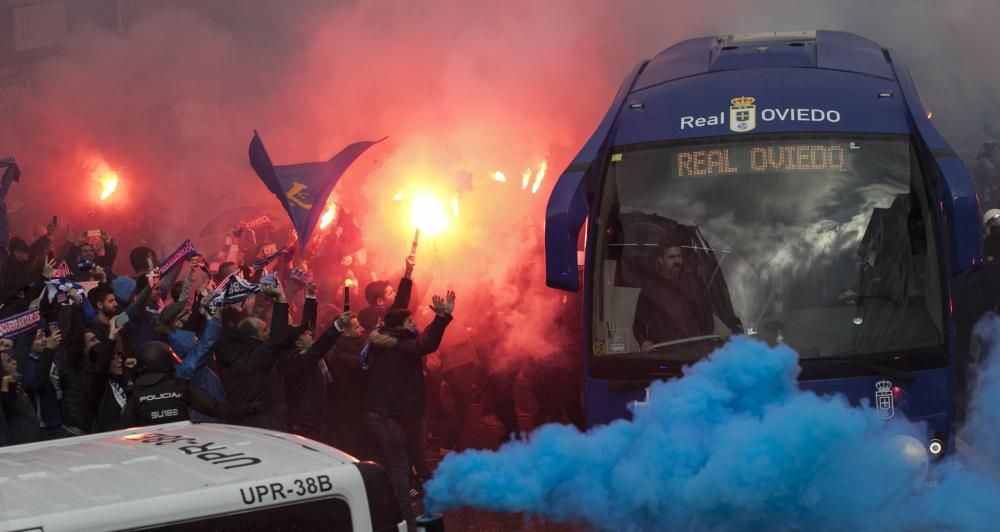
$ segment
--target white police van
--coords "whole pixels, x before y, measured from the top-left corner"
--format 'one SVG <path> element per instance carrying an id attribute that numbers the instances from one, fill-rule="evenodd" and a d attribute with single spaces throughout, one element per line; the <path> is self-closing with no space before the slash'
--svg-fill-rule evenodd
<path id="1" fill-rule="evenodd" d="M 183 422 L 0 448 L 0 530 L 37 532 L 129 530 L 170 531 L 280 530 L 284 531 L 355 530 L 407 530 L 389 480 L 380 466 L 355 459 L 331 447 L 295 435 L 243 427 Z"/>

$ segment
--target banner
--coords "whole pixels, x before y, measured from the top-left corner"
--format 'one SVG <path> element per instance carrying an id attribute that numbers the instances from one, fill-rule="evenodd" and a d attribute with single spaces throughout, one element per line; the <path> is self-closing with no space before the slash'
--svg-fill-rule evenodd
<path id="1" fill-rule="evenodd" d="M 37 329 L 41 326 L 41 315 L 39 309 L 33 309 L 25 312 L 14 315 L 0 321 L 0 337 L 7 338 L 13 338 L 23 333 Z"/>
<path id="2" fill-rule="evenodd" d="M 300 250 L 308 243 L 313 229 L 325 209 L 327 200 L 340 178 L 353 162 L 370 147 L 386 138 L 375 141 L 363 141 L 349 145 L 326 162 L 319 162 L 274 166 L 256 130 L 249 146 L 249 156 L 251 166 L 270 191 L 277 197 L 288 214 L 299 237 Z"/>

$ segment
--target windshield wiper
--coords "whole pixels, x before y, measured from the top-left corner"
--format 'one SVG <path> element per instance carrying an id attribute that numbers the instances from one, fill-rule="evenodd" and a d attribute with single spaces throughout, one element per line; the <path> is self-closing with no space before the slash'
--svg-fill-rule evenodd
<path id="1" fill-rule="evenodd" d="M 707 341 L 713 341 L 724 342 L 725 340 L 720 336 L 712 334 L 714 335 L 707 335 L 691 337 L 655 344 L 650 347 L 650 352 L 652 352 L 659 348 L 671 347 Z"/>
<path id="2" fill-rule="evenodd" d="M 890 367 L 877 364 L 855 357 L 821 357 L 817 358 L 800 358 L 800 361 L 819 362 L 828 362 L 852 365 L 866 369 L 877 374 L 894 378 L 900 381 L 904 384 L 908 385 L 915 381 L 916 376 L 911 372 Z"/>

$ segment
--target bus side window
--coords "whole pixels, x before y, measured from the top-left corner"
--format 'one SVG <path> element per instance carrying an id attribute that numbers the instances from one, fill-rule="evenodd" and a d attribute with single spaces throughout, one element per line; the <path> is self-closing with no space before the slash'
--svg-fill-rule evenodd
<path id="1" fill-rule="evenodd" d="M 326 498 L 287 505 L 273 506 L 264 506 L 259 509 L 222 515 L 208 516 L 187 521 L 177 522 L 134 530 L 172 532 L 212 532 L 249 531 L 268 532 L 278 530 L 285 532 L 305 532 L 319 530 L 348 531 L 352 530 L 351 511 L 347 502 L 339 498 Z M 183 513 L 183 508 L 178 508 L 178 514 Z"/>

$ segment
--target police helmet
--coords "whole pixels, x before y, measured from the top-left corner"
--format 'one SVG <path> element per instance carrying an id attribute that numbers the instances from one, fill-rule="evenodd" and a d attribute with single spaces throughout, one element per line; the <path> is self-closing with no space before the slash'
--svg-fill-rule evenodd
<path id="1" fill-rule="evenodd" d="M 154 373 L 174 373 L 174 355 L 169 345 L 163 342 L 157 341 L 150 341 L 143 345 L 137 356 L 137 370 L 141 373 L 145 374 Z"/>

